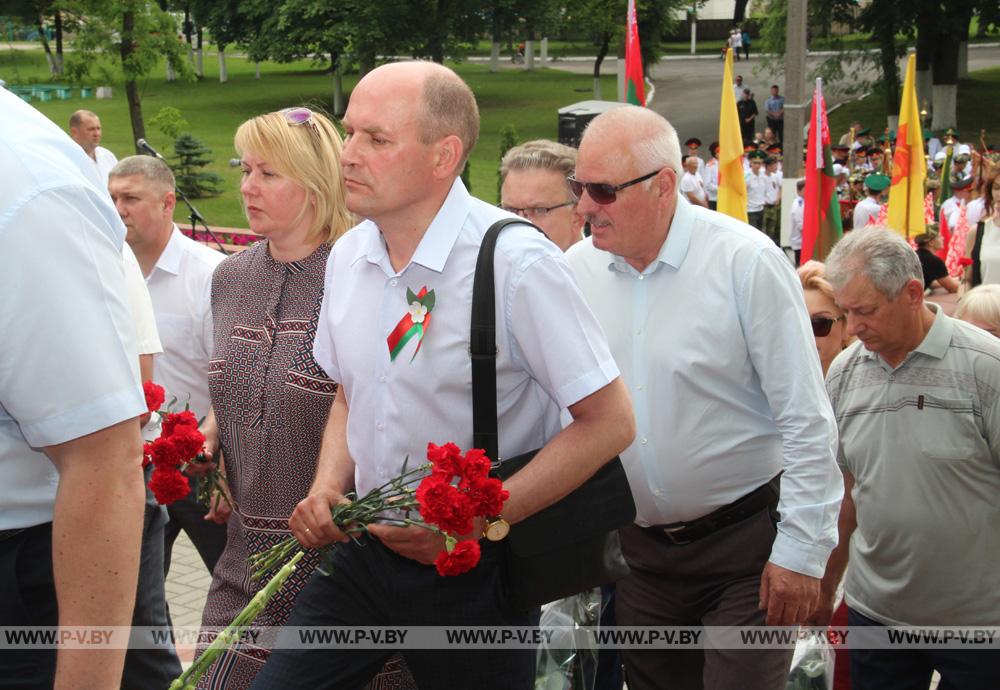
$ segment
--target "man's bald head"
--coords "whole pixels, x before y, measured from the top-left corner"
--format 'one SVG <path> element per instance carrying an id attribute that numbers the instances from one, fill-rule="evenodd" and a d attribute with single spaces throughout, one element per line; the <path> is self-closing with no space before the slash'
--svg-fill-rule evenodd
<path id="1" fill-rule="evenodd" d="M 102 129 L 99 117 L 91 111 L 82 109 L 74 112 L 71 116 L 69 121 L 71 138 L 84 149 L 89 156 L 93 157 L 95 149 L 101 141 Z"/>
<path id="2" fill-rule="evenodd" d="M 601 145 L 608 158 L 619 158 L 624 150 L 629 152 L 638 169 L 649 170 L 669 168 L 679 174 L 682 170 L 680 145 L 676 131 L 670 123 L 660 115 L 649 109 L 630 105 L 609 110 L 595 117 L 585 131 L 580 148 L 581 152 L 597 144 Z M 620 142 L 622 146 L 604 146 L 608 142 Z"/>
<path id="3" fill-rule="evenodd" d="M 480 123 L 479 113 L 475 98 L 469 86 L 452 70 L 434 62 L 418 61 L 407 61 L 383 65 L 369 73 L 362 81 L 373 80 L 412 85 L 420 84 L 422 107 L 419 124 L 422 142 L 426 144 L 438 141 L 449 135 L 456 135 L 463 144 L 463 165 L 468 158 L 478 139 Z"/>

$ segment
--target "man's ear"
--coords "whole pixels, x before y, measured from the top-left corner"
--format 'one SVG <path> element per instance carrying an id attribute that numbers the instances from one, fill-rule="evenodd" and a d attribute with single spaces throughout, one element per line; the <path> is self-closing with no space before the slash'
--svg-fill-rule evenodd
<path id="1" fill-rule="evenodd" d="M 445 179 L 462 174 L 459 168 L 463 161 L 464 148 L 460 138 L 453 134 L 445 137 L 436 144 L 436 158 L 434 162 L 433 175 L 439 179 Z"/>

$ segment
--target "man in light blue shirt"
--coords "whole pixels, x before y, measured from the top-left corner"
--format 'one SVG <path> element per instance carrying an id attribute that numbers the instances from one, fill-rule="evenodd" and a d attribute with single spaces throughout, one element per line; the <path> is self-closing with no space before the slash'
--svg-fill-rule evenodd
<path id="1" fill-rule="evenodd" d="M 767 125 L 772 131 L 779 142 L 783 142 L 784 106 L 785 101 L 784 97 L 779 95 L 779 88 L 776 84 L 771 86 L 771 95 L 765 100 L 765 114 Z"/>
<path id="2" fill-rule="evenodd" d="M 127 300 L 121 250 L 125 231 L 88 156 L 53 123 L 11 93 L 0 89 L 0 291 L 0 479 L 0 626 L 128 626 L 135 596 L 143 505 L 139 416 L 147 410 L 139 381 L 137 339 Z M 0 656 L 0 684 L 10 682 L 19 688 L 119 687 L 125 648 L 63 649 L 51 649 L 5 650 Z"/>
<path id="3" fill-rule="evenodd" d="M 786 256 L 766 236 L 731 218 L 690 204 L 678 195 L 679 146 L 674 128 L 653 111 L 627 106 L 593 120 L 581 143 L 572 191 L 579 196 L 578 209 L 591 224 L 592 236 L 570 249 L 566 257 L 606 334 L 636 409 L 637 440 L 622 454 L 637 505 L 637 524 L 622 530 L 623 547 L 633 573 L 618 583 L 618 623 L 625 625 L 794 625 L 803 622 L 815 606 L 827 558 L 836 543 L 838 506 L 843 489 L 836 463 L 836 429 L 799 284 Z M 676 688 L 784 689 L 791 650 L 697 650 L 624 652 L 631 690 L 659 689 L 667 677 Z"/>

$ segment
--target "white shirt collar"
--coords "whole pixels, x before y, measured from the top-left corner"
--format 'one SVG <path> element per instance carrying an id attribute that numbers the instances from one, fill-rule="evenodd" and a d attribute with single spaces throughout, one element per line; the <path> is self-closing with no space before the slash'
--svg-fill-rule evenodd
<path id="1" fill-rule="evenodd" d="M 444 202 L 425 232 L 413 255 L 411 262 L 440 273 L 443 269 L 469 212 L 469 202 L 470 196 L 460 179 L 456 178 Z M 379 265 L 389 274 L 394 274 L 387 261 L 387 251 L 383 236 L 377 225 L 371 221 L 367 221 L 357 228 L 369 233 L 368 241 L 359 243 L 358 251 L 352 260 L 352 264 L 363 258 L 373 264 Z"/>
<path id="2" fill-rule="evenodd" d="M 641 274 L 646 275 L 657 270 L 660 264 L 664 264 L 676 269 L 680 268 L 689 249 L 692 232 L 692 224 L 696 221 L 692 204 L 678 194 L 677 204 L 666 239 L 661 246 L 656 259 Z M 612 260 L 609 264 L 609 269 L 621 271 L 639 273 L 627 263 L 623 257 L 612 255 Z"/>
<path id="3" fill-rule="evenodd" d="M 162 270 L 168 273 L 175 275 L 179 274 L 181 260 L 183 253 L 182 241 L 183 237 L 179 229 L 174 225 L 168 242 L 154 266 L 153 271 Z"/>

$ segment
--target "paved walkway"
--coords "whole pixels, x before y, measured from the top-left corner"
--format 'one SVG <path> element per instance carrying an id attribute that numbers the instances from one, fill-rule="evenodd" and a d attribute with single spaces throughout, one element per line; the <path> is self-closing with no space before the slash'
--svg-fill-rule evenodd
<path id="1" fill-rule="evenodd" d="M 195 548 L 185 533 L 181 532 L 173 547 L 170 572 L 166 582 L 166 595 L 172 622 L 177 627 L 200 626 L 202 613 L 211 578 Z M 192 660 L 193 648 L 178 647 L 178 651 L 185 665 Z"/>

